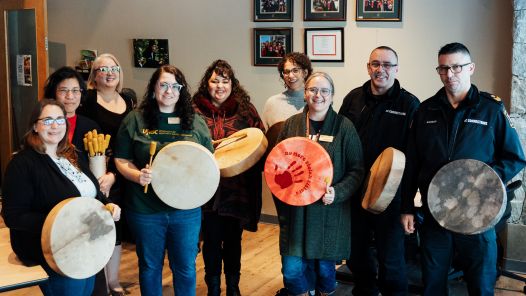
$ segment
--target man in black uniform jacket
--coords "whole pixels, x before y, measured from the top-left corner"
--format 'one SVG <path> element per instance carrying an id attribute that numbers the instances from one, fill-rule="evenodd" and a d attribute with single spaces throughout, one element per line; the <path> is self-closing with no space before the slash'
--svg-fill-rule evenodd
<path id="1" fill-rule="evenodd" d="M 427 199 L 427 193 L 430 182 L 438 170 L 447 163 L 460 159 L 474 159 L 484 162 L 494 169 L 504 183 L 510 181 L 526 164 L 522 147 L 517 134 L 510 121 L 504 106 L 498 97 L 478 90 L 469 80 L 475 69 L 469 50 L 461 43 L 451 43 L 442 47 L 438 54 L 438 65 L 436 69 L 444 86 L 432 97 L 423 102 L 415 115 L 409 138 L 406 167 L 402 183 L 402 212 L 401 221 L 406 232 L 410 233 L 414 232 L 414 206 L 413 199 L 418 187 L 421 193 L 423 205 L 422 209 L 423 221 L 420 231 L 422 257 L 422 271 L 424 286 L 424 295 L 448 295 L 447 277 L 453 255 L 457 256 L 459 265 L 463 269 L 469 295 L 494 295 L 497 251 L 495 230 L 492 228 L 479 234 L 469 235 L 455 233 L 441 227 L 430 214 Z"/>
<path id="2" fill-rule="evenodd" d="M 365 169 L 370 169 L 376 159 L 385 148 L 393 147 L 405 153 L 409 129 L 412 117 L 419 105 L 419 100 L 413 95 L 401 87 L 396 77 L 398 70 L 398 55 L 391 47 L 381 46 L 372 50 L 367 66 L 367 70 L 371 79 L 352 91 L 345 97 L 339 113 L 349 118 L 353 123 L 358 131 L 363 148 Z M 404 256 L 404 230 L 399 224 L 401 198 L 399 189 L 393 200 L 384 212 L 377 214 L 369 213 L 361 207 L 361 199 L 358 195 L 351 203 L 351 257 L 346 263 L 352 272 L 355 285 L 352 295 L 378 295 L 379 290 L 384 295 L 407 295 L 407 280 Z M 378 269 L 371 248 L 371 243 L 373 236 L 377 253 Z M 362 187 L 367 185 L 365 180 Z"/>

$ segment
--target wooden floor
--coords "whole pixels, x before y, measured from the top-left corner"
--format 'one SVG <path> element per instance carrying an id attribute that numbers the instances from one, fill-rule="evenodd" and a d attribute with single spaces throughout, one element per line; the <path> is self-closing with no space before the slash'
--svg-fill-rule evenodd
<path id="1" fill-rule="evenodd" d="M 244 232 L 243 239 L 243 250 L 240 289 L 243 295 L 266 296 L 273 296 L 282 286 L 281 266 L 278 245 L 278 226 L 269 224 L 260 224 L 258 233 Z M 124 244 L 121 266 L 121 282 L 129 295 L 140 295 L 138 276 L 137 260 L 133 244 Z M 505 296 L 517 296 L 522 295 L 522 283 L 508 279 L 500 279 L 494 295 Z M 197 259 L 197 290 L 196 295 L 206 295 L 206 286 L 204 282 L 204 271 L 202 258 L 200 254 Z M 163 273 L 163 295 L 173 295 L 171 274 L 166 261 Z M 4 293 L 1 296 L 9 296 L 42 295 L 37 286 Z M 339 284 L 336 295 L 351 295 L 351 286 Z M 456 289 L 454 295 L 468 295 L 460 284 L 460 288 Z M 223 294 L 224 296 L 224 279 L 223 282 Z"/>

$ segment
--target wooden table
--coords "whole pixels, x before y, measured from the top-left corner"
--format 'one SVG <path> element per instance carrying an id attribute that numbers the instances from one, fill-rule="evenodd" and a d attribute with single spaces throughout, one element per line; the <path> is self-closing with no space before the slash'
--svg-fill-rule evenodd
<path id="1" fill-rule="evenodd" d="M 16 256 L 11 247 L 10 241 L 9 230 L 8 228 L 0 228 L 0 292 L 8 291 L 26 287 L 36 285 L 45 281 L 48 279 L 48 275 L 40 265 L 30 267 L 24 266 L 20 260 Z"/>

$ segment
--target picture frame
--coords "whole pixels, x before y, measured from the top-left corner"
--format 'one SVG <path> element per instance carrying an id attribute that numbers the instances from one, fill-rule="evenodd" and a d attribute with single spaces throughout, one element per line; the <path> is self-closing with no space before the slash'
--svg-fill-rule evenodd
<path id="1" fill-rule="evenodd" d="M 304 0 L 304 21 L 346 21 L 346 14 L 347 0 Z"/>
<path id="2" fill-rule="evenodd" d="M 293 0 L 254 0 L 254 22 L 293 22 Z"/>
<path id="3" fill-rule="evenodd" d="M 356 0 L 356 21 L 371 21 L 394 22 L 400 22 L 402 19 L 402 0 Z"/>
<path id="4" fill-rule="evenodd" d="M 168 39 L 133 39 L 133 50 L 134 66 L 138 68 L 157 68 L 163 65 L 169 64 L 169 58 Z"/>
<path id="5" fill-rule="evenodd" d="M 304 46 L 305 54 L 309 57 L 312 62 L 344 62 L 344 27 L 338 27 L 336 28 L 305 28 L 304 35 Z"/>
<path id="6" fill-rule="evenodd" d="M 292 36 L 293 32 L 292 27 L 288 27 L 284 28 L 253 28 L 253 34 L 254 38 L 253 59 L 254 66 L 276 66 L 285 54 L 292 52 Z"/>

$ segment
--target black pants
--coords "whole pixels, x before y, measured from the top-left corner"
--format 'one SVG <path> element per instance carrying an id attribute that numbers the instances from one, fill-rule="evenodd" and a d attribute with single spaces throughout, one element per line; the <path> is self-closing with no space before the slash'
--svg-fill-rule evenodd
<path id="1" fill-rule="evenodd" d="M 350 260 L 347 261 L 347 265 L 352 272 L 355 285 L 353 291 L 353 295 L 378 295 L 379 290 L 384 295 L 407 295 L 407 278 L 404 254 L 404 232 L 400 220 L 399 202 L 393 201 L 389 207 L 381 214 L 373 214 L 366 211 L 358 204 L 353 204 L 351 218 L 351 253 Z"/>
<path id="2" fill-rule="evenodd" d="M 214 212 L 203 213 L 202 229 L 203 243 L 203 257 L 205 265 L 205 271 L 206 275 L 221 275 L 222 263 L 224 263 L 224 273 L 231 275 L 239 275 L 241 266 L 241 239 L 243 230 L 238 219 L 232 217 L 220 216 Z"/>

